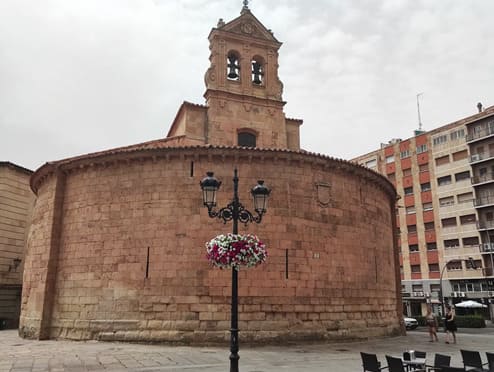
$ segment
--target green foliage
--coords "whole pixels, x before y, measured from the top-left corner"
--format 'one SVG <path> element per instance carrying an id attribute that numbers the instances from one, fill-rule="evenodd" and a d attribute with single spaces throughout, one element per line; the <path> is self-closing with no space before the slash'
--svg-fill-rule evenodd
<path id="1" fill-rule="evenodd" d="M 455 320 L 458 328 L 485 328 L 486 326 L 485 321 L 482 315 L 470 315 L 458 316 L 459 315 L 455 316 Z"/>

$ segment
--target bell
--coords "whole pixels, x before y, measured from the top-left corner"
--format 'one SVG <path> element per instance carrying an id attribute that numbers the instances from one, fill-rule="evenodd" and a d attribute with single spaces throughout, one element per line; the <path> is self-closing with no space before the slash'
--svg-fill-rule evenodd
<path id="1" fill-rule="evenodd" d="M 237 60 L 236 56 L 228 56 L 228 64 L 227 66 L 229 70 L 228 73 L 227 77 L 230 79 L 235 79 L 235 80 L 239 78 L 238 72 L 239 68 L 238 63 L 238 58 Z"/>
<path id="2" fill-rule="evenodd" d="M 261 77 L 263 76 L 262 66 L 259 62 L 255 61 L 253 61 L 252 64 L 252 70 L 253 78 L 252 82 L 257 85 L 261 85 L 262 83 Z"/>
<path id="3" fill-rule="evenodd" d="M 236 79 L 238 78 L 238 74 L 236 73 L 234 68 L 230 68 L 230 70 L 227 76 L 230 79 Z"/>

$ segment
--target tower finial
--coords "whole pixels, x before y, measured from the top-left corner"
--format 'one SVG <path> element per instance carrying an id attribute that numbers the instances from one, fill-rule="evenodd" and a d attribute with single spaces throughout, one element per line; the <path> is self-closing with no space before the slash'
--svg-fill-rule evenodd
<path id="1" fill-rule="evenodd" d="M 243 0 L 243 9 L 247 10 L 248 8 L 248 0 Z"/>

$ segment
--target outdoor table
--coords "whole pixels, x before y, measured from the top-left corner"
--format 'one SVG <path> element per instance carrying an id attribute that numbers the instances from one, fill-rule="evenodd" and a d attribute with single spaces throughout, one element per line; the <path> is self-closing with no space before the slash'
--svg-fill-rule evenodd
<path id="1" fill-rule="evenodd" d="M 425 372 L 426 364 L 426 358 L 414 358 L 410 360 L 405 360 L 401 357 L 404 366 L 405 366 L 408 371 L 420 370 L 424 370 Z"/>

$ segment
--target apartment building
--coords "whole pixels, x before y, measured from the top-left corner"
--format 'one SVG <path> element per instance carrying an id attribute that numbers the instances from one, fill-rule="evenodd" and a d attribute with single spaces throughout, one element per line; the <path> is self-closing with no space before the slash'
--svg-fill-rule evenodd
<path id="1" fill-rule="evenodd" d="M 430 131 L 415 131 L 414 136 L 406 140 L 394 139 L 372 152 L 358 157 L 354 161 L 386 176 L 395 186 L 400 197 L 397 203 L 397 237 L 400 250 L 400 264 L 404 310 L 407 315 L 414 316 L 425 314 L 427 304 L 431 304 L 435 313 L 441 313 L 441 290 L 445 303 L 455 303 L 468 299 L 473 299 L 485 304 L 494 302 L 493 254 L 494 250 L 494 105 L 473 115 Z"/>
<path id="2" fill-rule="evenodd" d="M 29 181 L 32 171 L 12 163 L 0 161 L 0 168 L 0 329 L 7 328 L 17 328 L 19 321 L 21 298 L 23 266 L 27 233 L 31 217 L 32 208 L 35 197 L 29 186 Z"/>

